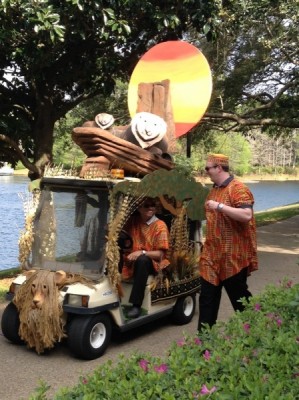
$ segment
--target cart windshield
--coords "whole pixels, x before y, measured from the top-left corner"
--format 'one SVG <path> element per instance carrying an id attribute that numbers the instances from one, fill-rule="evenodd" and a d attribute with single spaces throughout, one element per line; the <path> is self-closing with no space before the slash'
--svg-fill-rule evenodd
<path id="1" fill-rule="evenodd" d="M 109 202 L 108 197 L 108 190 L 101 188 L 93 189 L 57 189 L 45 186 L 41 192 L 38 206 L 34 222 L 34 241 L 32 249 L 32 267 L 53 270 L 62 270 L 73 273 L 80 273 L 95 280 L 104 273 L 105 263 L 105 251 Z"/>

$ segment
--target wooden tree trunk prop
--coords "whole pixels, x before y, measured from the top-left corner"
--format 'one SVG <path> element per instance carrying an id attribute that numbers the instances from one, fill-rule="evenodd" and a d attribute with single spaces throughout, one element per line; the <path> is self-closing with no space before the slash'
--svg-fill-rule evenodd
<path id="1" fill-rule="evenodd" d="M 162 80 L 164 81 L 153 83 L 140 83 L 138 86 L 138 99 L 136 112 L 149 112 L 159 116 L 163 118 L 167 124 L 168 129 L 166 135 L 168 143 L 168 152 L 172 153 L 176 151 L 175 125 L 174 122 L 171 102 L 170 91 L 170 80 Z"/>
<path id="2" fill-rule="evenodd" d="M 72 135 L 74 141 L 84 152 L 88 156 L 80 174 L 81 177 L 93 177 L 102 176 L 108 173 L 109 169 L 120 168 L 131 174 L 143 176 L 158 169 L 162 169 L 171 170 L 174 166 L 172 162 L 163 158 L 161 155 L 154 154 L 122 138 L 125 134 L 126 129 L 130 129 L 130 127 L 114 126 L 106 130 L 99 128 L 95 121 L 87 121 L 80 127 L 74 128 Z M 152 83 L 140 83 L 138 86 L 138 99 L 136 112 L 148 112 L 163 118 L 167 125 L 166 139 L 168 144 L 168 148 L 167 152 L 173 153 L 176 147 L 175 130 L 170 95 L 170 80 L 163 80 L 162 82 Z"/>

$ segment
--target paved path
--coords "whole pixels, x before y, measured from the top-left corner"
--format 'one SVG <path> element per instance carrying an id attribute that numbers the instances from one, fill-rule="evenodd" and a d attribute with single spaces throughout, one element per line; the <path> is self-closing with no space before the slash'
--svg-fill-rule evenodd
<path id="1" fill-rule="evenodd" d="M 140 351 L 157 355 L 163 355 L 171 343 L 181 338 L 184 332 L 192 334 L 196 332 L 198 317 L 198 310 L 193 320 L 189 325 L 181 327 L 174 326 L 166 319 L 125 334 L 119 339 L 113 341 L 104 356 L 99 359 L 91 361 L 83 361 L 72 358 L 65 346 L 59 346 L 46 355 L 38 356 L 35 352 L 27 350 L 25 346 L 16 346 L 9 343 L 1 333 L 0 340 L 0 350 L 2 366 L 0 372 L 0 400 L 12 400 L 27 399 L 38 385 L 39 380 L 45 380 L 51 387 L 49 394 L 53 394 L 61 386 L 72 386 L 77 383 L 79 376 L 84 376 L 109 359 L 116 360 L 120 353 L 128 355 L 133 352 Z M 277 284 L 286 276 L 295 283 L 299 283 L 299 215 L 288 220 L 269 225 L 258 229 L 258 248 L 260 269 L 249 278 L 249 286 L 253 294 L 260 293 L 270 283 Z M 224 292 L 219 315 L 220 320 L 226 320 L 234 313 Z M 4 306 L 0 306 L 1 314 Z"/>
<path id="2" fill-rule="evenodd" d="M 299 283 L 299 215 L 290 219 L 261 227 L 257 231 L 259 270 L 255 272 L 249 277 L 248 282 L 250 291 L 254 294 L 260 293 L 269 283 L 278 284 L 286 276 L 295 283 Z M 219 317 L 220 320 L 225 320 L 234 312 L 226 294 L 224 291 Z"/>

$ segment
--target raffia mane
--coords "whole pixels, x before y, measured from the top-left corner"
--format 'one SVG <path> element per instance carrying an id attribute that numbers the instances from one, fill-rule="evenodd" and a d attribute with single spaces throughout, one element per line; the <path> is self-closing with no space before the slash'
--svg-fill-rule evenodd
<path id="1" fill-rule="evenodd" d="M 19 312 L 20 325 L 19 330 L 19 335 L 27 344 L 28 348 L 34 348 L 38 354 L 42 353 L 46 349 L 54 347 L 55 343 L 61 341 L 66 335 L 64 330 L 65 322 L 63 319 L 63 311 L 59 296 L 59 289 L 67 284 L 79 282 L 92 286 L 92 283 L 82 276 L 73 274 L 66 276 L 62 283 L 58 285 L 55 279 L 56 273 L 50 271 L 40 270 L 32 273 L 25 282 L 21 285 L 14 298 L 14 302 Z M 35 290 L 44 290 L 47 286 L 47 294 L 45 297 L 41 308 L 34 308 L 32 288 L 34 284 Z"/>

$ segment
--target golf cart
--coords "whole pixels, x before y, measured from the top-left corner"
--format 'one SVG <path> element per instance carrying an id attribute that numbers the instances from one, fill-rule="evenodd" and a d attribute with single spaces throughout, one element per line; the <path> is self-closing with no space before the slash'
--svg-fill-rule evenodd
<path id="1" fill-rule="evenodd" d="M 27 207 L 26 228 L 20 238 L 20 259 L 24 270 L 12 283 L 7 296 L 10 301 L 3 313 L 1 324 L 3 335 L 13 343 L 23 343 L 41 353 L 65 338 L 72 353 L 81 359 L 94 359 L 101 356 L 109 344 L 113 329 L 124 332 L 170 314 L 175 324 L 186 324 L 191 321 L 195 311 L 195 297 L 200 288 L 197 264 L 199 252 L 198 222 L 202 216 L 202 205 L 207 192 L 203 186 L 173 171 L 160 170 L 147 175 L 143 178 L 116 179 L 112 176 L 98 179 L 83 179 L 77 176 L 43 176 L 38 187 L 33 188 L 32 203 Z M 170 231 L 171 247 L 168 257 L 172 264 L 156 276 L 150 276 L 146 287 L 141 316 L 133 320 L 127 317 L 128 301 L 132 286 L 132 281 L 123 280 L 121 274 L 122 253 L 131 246 L 131 239 L 123 230 L 124 224 L 146 194 L 155 197 L 161 206 L 157 214 L 168 224 Z"/>

